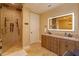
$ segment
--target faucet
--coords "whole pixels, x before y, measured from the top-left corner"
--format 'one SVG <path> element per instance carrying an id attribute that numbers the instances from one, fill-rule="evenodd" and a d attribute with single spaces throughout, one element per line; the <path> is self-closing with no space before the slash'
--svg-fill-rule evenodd
<path id="1" fill-rule="evenodd" d="M 72 37 L 73 35 L 69 33 L 68 36 L 68 37 Z"/>
<path id="2" fill-rule="evenodd" d="M 64 36 L 67 36 L 67 33 L 65 32 Z"/>
<path id="3" fill-rule="evenodd" d="M 68 34 L 65 32 L 64 36 L 70 37 L 74 36 L 70 33 Z"/>

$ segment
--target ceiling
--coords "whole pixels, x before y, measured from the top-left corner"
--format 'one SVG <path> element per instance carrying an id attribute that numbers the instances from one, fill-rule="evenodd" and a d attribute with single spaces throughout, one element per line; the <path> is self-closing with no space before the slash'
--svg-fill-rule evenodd
<path id="1" fill-rule="evenodd" d="M 30 9 L 32 11 L 36 13 L 40 14 L 49 10 L 57 6 L 61 5 L 61 3 L 27 3 L 23 5 L 25 6 L 25 7 Z"/>

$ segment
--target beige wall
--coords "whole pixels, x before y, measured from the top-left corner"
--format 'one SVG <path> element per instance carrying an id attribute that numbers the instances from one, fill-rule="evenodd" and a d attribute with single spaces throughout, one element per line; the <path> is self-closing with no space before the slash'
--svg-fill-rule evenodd
<path id="1" fill-rule="evenodd" d="M 41 32 L 42 35 L 44 32 L 45 25 L 46 26 L 48 25 L 48 21 L 47 23 L 49 17 L 53 17 L 66 14 L 73 12 L 74 12 L 75 18 L 75 32 L 71 32 L 74 34 L 78 34 L 79 32 L 79 26 L 78 22 L 79 24 L 78 14 L 79 16 L 78 12 L 79 14 L 78 4 L 65 4 L 58 6 L 53 9 L 50 10 L 41 14 L 41 18 L 40 22 L 41 26 L 40 24 Z M 65 33 L 61 31 L 60 31 L 52 31 L 53 34 L 60 34 L 61 35 Z"/>
<path id="2" fill-rule="evenodd" d="M 23 5 L 23 10 L 22 8 L 23 12 L 23 32 L 22 30 L 23 34 L 22 36 L 23 42 L 23 48 L 25 48 L 30 44 L 29 41 L 30 43 L 29 37 L 30 39 L 29 33 L 30 29 L 29 28 L 29 15 L 30 11 L 24 6 L 26 5 Z M 28 23 L 28 25 L 25 25 L 25 23 Z"/>
<path id="3" fill-rule="evenodd" d="M 35 13 L 33 12 L 29 9 L 25 7 L 25 4 L 23 4 L 23 10 L 22 8 L 23 12 L 23 33 L 22 37 L 23 41 L 23 47 L 24 49 L 28 48 L 31 42 L 29 41 L 31 41 L 30 38 L 30 31 L 31 31 L 30 27 L 32 27 L 30 25 L 31 21 L 30 23 L 31 16 L 30 18 L 31 13 Z M 41 16 L 37 14 L 38 18 Z M 28 23 L 28 25 L 25 25 L 25 23 Z M 37 41 L 39 41 L 38 39 Z M 38 21 L 39 23 L 39 20 Z M 39 37 L 39 34 L 38 35 Z"/>

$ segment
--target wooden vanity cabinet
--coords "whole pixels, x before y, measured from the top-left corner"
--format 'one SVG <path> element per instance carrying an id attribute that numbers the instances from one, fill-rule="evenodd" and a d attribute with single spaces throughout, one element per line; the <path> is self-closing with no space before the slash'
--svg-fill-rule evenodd
<path id="1" fill-rule="evenodd" d="M 60 56 L 62 56 L 65 52 L 70 50 L 79 49 L 79 41 L 72 40 L 61 38 L 59 38 L 51 36 L 46 35 L 42 35 L 42 46 L 55 53 Z"/>
<path id="2" fill-rule="evenodd" d="M 59 44 L 59 40 L 54 37 L 53 38 L 50 36 L 48 36 L 42 35 L 42 39 L 41 43 L 42 41 L 42 46 L 53 52 L 57 54 L 59 54 L 59 48 L 58 50 Z"/>

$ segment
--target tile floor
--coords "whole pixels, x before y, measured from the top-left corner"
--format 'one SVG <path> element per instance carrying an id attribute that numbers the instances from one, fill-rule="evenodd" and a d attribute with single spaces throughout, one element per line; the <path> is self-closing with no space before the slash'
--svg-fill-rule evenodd
<path id="1" fill-rule="evenodd" d="M 24 50 L 27 52 L 28 56 L 57 56 L 57 55 L 46 49 L 41 46 L 41 43 L 33 43 L 35 44 L 31 44 L 29 49 Z"/>
<path id="2" fill-rule="evenodd" d="M 33 43 L 35 44 L 31 44 L 30 47 L 30 48 L 24 50 L 21 48 L 19 48 L 16 46 L 13 47 L 8 50 L 7 51 L 7 52 L 2 55 L 7 56 L 57 56 L 57 55 L 46 49 L 42 47 L 41 48 L 41 43 Z"/>
<path id="3" fill-rule="evenodd" d="M 5 56 L 15 52 L 22 50 L 23 49 L 18 46 L 13 46 L 1 55 Z"/>

